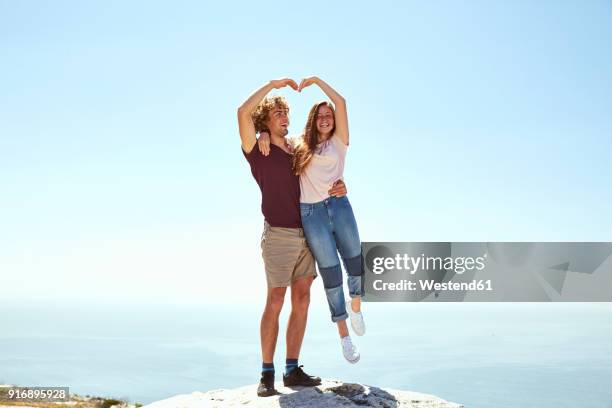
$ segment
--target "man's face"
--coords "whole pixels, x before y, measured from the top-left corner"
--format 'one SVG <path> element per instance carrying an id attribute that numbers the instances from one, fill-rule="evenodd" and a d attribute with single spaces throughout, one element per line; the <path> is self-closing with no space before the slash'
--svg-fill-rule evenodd
<path id="1" fill-rule="evenodd" d="M 277 105 L 273 110 L 269 112 L 267 124 L 271 134 L 283 137 L 288 134 L 289 119 L 288 112 L 288 108 Z"/>

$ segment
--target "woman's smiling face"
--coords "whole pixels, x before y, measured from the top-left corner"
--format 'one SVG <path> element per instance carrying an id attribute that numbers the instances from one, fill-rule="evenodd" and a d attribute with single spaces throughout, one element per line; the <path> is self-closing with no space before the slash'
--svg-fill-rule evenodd
<path id="1" fill-rule="evenodd" d="M 325 105 L 321 105 L 318 109 L 316 116 L 316 122 L 317 130 L 320 135 L 325 137 L 329 136 L 334 128 L 334 113 L 331 108 Z"/>

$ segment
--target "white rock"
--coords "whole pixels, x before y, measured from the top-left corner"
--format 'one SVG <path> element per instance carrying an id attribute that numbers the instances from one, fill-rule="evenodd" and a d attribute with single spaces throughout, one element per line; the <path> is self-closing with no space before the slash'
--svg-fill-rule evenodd
<path id="1" fill-rule="evenodd" d="M 280 381 L 275 384 L 276 389 L 282 394 L 263 398 L 256 395 L 257 384 L 228 390 L 223 389 L 179 395 L 148 404 L 142 408 L 199 408 L 252 407 L 284 407 L 288 408 L 309 407 L 316 407 L 327 408 L 338 407 L 417 408 L 463 408 L 463 405 L 445 401 L 435 396 L 409 391 L 387 389 L 335 380 L 323 380 L 322 386 L 314 387 L 284 387 Z"/>

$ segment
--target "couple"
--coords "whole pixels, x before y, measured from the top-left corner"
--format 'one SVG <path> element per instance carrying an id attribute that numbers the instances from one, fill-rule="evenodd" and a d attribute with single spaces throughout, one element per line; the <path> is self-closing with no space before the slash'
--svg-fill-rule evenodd
<path id="1" fill-rule="evenodd" d="M 261 244 L 268 289 L 266 305 L 261 320 L 262 375 L 257 392 L 259 396 L 275 395 L 273 358 L 279 329 L 279 318 L 287 287 L 291 287 L 291 309 L 286 336 L 287 354 L 283 382 L 285 386 L 315 386 L 321 383 L 320 378 L 306 374 L 297 363 L 306 326 L 311 284 L 316 277 L 315 260 L 322 278 L 332 319 L 337 325 L 344 357 L 351 363 L 356 363 L 361 356 L 349 336 L 346 319 L 350 317 L 352 329 L 358 335 L 365 334 L 365 326 L 361 312 L 362 280 L 363 272 L 361 246 L 356 223 L 342 178 L 345 158 L 349 142 L 347 111 L 344 98 L 325 82 L 317 77 L 308 77 L 298 85 L 294 80 L 288 78 L 271 81 L 253 93 L 238 109 L 238 121 L 243 153 L 262 192 L 262 212 L 265 218 Z M 289 106 L 282 96 L 266 97 L 270 90 L 289 86 L 298 92 L 315 83 L 333 102 L 317 102 L 310 111 L 303 134 L 295 139 L 287 138 L 289 122 Z M 340 256 L 348 275 L 349 298 L 345 302 Z"/>

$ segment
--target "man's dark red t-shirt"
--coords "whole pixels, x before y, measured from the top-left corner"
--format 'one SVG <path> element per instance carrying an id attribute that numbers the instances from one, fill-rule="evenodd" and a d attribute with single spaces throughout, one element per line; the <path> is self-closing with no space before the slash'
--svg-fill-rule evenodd
<path id="1" fill-rule="evenodd" d="M 300 192 L 299 177 L 292 173 L 292 155 L 275 145 L 270 144 L 270 153 L 267 157 L 262 155 L 257 145 L 248 154 L 241 149 L 251 168 L 252 174 L 259 186 L 262 194 L 262 202 L 261 207 L 265 220 L 273 227 L 302 228 L 300 212 Z"/>

